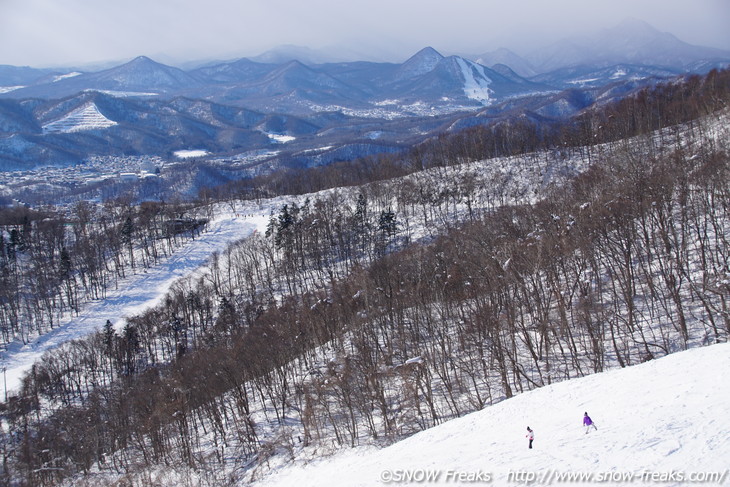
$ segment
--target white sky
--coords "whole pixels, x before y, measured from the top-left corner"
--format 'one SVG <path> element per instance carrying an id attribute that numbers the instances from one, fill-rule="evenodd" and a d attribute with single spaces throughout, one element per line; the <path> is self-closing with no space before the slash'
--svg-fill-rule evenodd
<path id="1" fill-rule="evenodd" d="M 142 54 L 164 62 L 254 56 L 278 45 L 291 44 L 319 49 L 336 47 L 392 61 L 402 61 L 422 47 L 431 46 L 444 53 L 477 54 L 500 47 L 506 47 L 522 53 L 537 41 L 542 43 L 582 31 L 612 27 L 628 17 L 638 18 L 689 43 L 730 49 L 730 0 L 338 0 L 0 0 L 0 64 L 27 65 L 38 67 L 82 65 L 86 63 L 127 60 Z"/>

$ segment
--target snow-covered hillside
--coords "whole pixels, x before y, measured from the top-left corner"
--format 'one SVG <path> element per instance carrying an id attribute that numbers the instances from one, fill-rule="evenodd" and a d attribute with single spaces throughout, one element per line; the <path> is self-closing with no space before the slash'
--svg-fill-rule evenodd
<path id="1" fill-rule="evenodd" d="M 57 120 L 43 125 L 44 133 L 69 133 L 87 130 L 93 130 L 106 128 L 112 126 L 117 125 L 117 122 L 109 119 L 102 114 L 94 103 L 89 103 L 76 109 Z"/>
<path id="2" fill-rule="evenodd" d="M 259 486 L 353 486 L 402 485 L 550 485 L 563 483 L 573 485 L 653 485 L 676 486 L 693 484 L 722 485 L 730 481 L 730 424 L 727 420 L 730 410 L 730 392 L 724 380 L 730 369 L 730 344 L 720 344 L 675 354 L 639 365 L 560 383 L 522 394 L 491 407 L 430 429 L 383 449 L 368 447 L 356 448 L 306 464 L 276 468 L 274 474 L 255 483 Z M 581 422 L 585 411 L 590 414 L 598 428 L 586 434 Z M 534 448 L 529 450 L 525 434 L 528 424 L 535 432 Z"/>

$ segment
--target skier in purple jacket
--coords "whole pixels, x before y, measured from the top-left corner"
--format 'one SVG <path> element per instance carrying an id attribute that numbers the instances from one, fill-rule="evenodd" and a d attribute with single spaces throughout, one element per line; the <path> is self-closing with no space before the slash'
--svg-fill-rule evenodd
<path id="1" fill-rule="evenodd" d="M 598 429 L 586 411 L 584 414 L 583 420 L 583 424 L 586 428 L 586 433 L 587 435 L 589 431 L 591 427 L 591 426 L 596 430 Z"/>

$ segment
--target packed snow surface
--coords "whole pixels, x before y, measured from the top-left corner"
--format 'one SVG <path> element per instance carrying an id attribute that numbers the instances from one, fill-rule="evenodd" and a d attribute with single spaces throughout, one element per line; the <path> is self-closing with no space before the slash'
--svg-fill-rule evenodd
<path id="1" fill-rule="evenodd" d="M 45 133 L 70 133 L 89 130 L 103 129 L 112 126 L 117 125 L 117 122 L 109 119 L 102 114 L 94 103 L 88 103 L 70 112 L 63 117 L 42 126 Z"/>
<path id="2" fill-rule="evenodd" d="M 293 466 L 280 467 L 273 475 L 253 484 L 259 486 L 295 486 L 336 485 L 340 486 L 417 485 L 654 485 L 671 486 L 728 484 L 730 480 L 730 392 L 725 378 L 730 370 L 730 344 L 719 344 L 678 353 L 643 364 L 558 383 L 518 395 L 481 411 L 439 425 L 386 448 L 362 447 L 348 449 L 336 455 Z M 586 431 L 582 423 L 584 412 L 588 412 L 598 428 Z M 527 425 L 535 431 L 534 449 L 528 450 Z"/>

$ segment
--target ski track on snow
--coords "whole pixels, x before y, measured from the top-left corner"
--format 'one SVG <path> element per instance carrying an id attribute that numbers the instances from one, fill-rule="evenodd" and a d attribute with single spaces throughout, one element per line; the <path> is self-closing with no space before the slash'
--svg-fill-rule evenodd
<path id="1" fill-rule="evenodd" d="M 228 244 L 252 234 L 260 226 L 259 222 L 233 217 L 226 217 L 211 222 L 205 231 L 194 239 L 187 242 L 159 264 L 149 269 L 136 269 L 135 273 L 120 280 L 118 288 L 109 290 L 105 299 L 85 303 L 78 315 L 67 318 L 53 330 L 24 345 L 20 342 L 9 343 L 0 355 L 1 364 L 5 371 L 5 386 L 9 392 L 20 387 L 22 375 L 48 350 L 53 349 L 68 341 L 86 336 L 101 328 L 109 319 L 119 331 L 126 321 L 126 317 L 135 315 L 157 304 L 176 280 L 192 273 L 205 264 L 213 252 L 224 250 Z"/>

